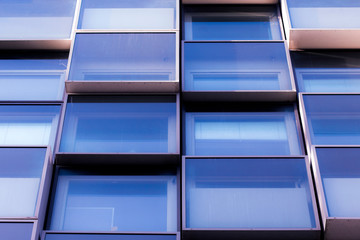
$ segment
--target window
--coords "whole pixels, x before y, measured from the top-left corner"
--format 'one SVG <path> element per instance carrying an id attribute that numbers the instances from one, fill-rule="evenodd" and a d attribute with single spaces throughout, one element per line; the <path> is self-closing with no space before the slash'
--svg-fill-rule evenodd
<path id="1" fill-rule="evenodd" d="M 130 175 L 128 170 L 125 175 L 99 174 L 95 172 L 75 170 L 60 169 L 57 183 L 56 192 L 50 227 L 51 230 L 72 231 L 108 231 L 137 232 L 177 232 L 177 186 L 176 175 Z"/>
<path id="2" fill-rule="evenodd" d="M 359 96 L 355 95 L 303 95 L 303 98 L 308 126 L 311 140 L 311 144 L 318 145 L 353 145 L 360 144 L 360 115 Z"/>
<path id="3" fill-rule="evenodd" d="M 76 4 L 76 0 L 51 0 L 53 1 L 43 0 L 26 1 L 18 0 L 6 0 L 0 2 L 0 24 L 1 28 L 0 39 L 19 40 L 37 40 L 66 39 L 70 38 Z"/>
<path id="4" fill-rule="evenodd" d="M 34 223 L 32 222 L 0 222 L 0 229 L 1 235 L 3 239 L 20 240 L 32 240 L 32 232 L 34 227 Z"/>
<path id="5" fill-rule="evenodd" d="M 194 42 L 184 42 L 184 68 L 185 90 L 196 91 L 225 91 L 248 90 L 291 90 L 292 88 L 287 58 L 284 43 L 224 43 Z"/>
<path id="6" fill-rule="evenodd" d="M 176 80 L 176 33 L 101 33 L 92 34 L 77 34 L 75 40 L 69 76 L 69 81 L 163 81 Z"/>
<path id="7" fill-rule="evenodd" d="M 177 153 L 176 116 L 176 96 L 135 96 L 70 96 L 67 105 L 60 148 L 60 152 L 97 153 Z"/>
<path id="8" fill-rule="evenodd" d="M 299 155 L 302 153 L 301 146 L 296 124 L 295 115 L 292 108 L 286 108 L 278 111 L 258 112 L 186 112 L 186 132 L 185 155 L 192 155 L 205 156 L 214 155 Z"/>
<path id="9" fill-rule="evenodd" d="M 12 101 L 27 101 L 34 100 L 41 101 L 62 100 L 64 88 L 65 74 L 67 63 L 67 59 L 0 59 L 0 92 L 1 100 Z"/>
<path id="10" fill-rule="evenodd" d="M 81 240 L 177 240 L 177 236 L 175 234 L 169 235 L 171 234 L 149 234 L 145 235 L 141 234 L 132 234 L 134 235 L 126 234 L 83 234 L 75 233 L 77 234 L 65 233 L 53 233 L 47 232 L 44 239 L 42 240 L 74 240 L 72 239 Z"/>
<path id="11" fill-rule="evenodd" d="M 304 158 L 239 158 L 235 159 L 221 158 L 185 158 L 185 200 L 185 228 L 198 229 L 220 229 L 224 231 L 232 229 L 288 229 L 315 228 L 317 224 L 315 215 L 314 200 L 309 182 L 308 167 Z"/>
<path id="12" fill-rule="evenodd" d="M 38 146 L 36 145 L 44 146 L 51 145 L 53 150 L 57 128 L 60 109 L 60 105 L 0 105 L 0 145 L 13 146 Z"/>
<path id="13" fill-rule="evenodd" d="M 192 7 L 186 6 L 184 19 L 185 23 L 185 40 L 280 40 L 282 39 L 276 7 L 232 6 L 232 7 L 220 5 L 212 6 L 204 5 L 200 7 Z"/>
<path id="14" fill-rule="evenodd" d="M 82 0 L 82 4 L 78 28 L 81 29 L 176 29 L 176 8 L 177 0 L 131 0 L 124 1 L 108 0 L 103 1 L 89 0 Z"/>

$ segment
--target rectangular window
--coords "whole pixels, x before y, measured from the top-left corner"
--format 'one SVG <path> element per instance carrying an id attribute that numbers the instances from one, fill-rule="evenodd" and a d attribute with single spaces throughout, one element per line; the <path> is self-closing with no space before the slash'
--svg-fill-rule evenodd
<path id="1" fill-rule="evenodd" d="M 360 105 L 357 103 L 360 101 L 359 96 L 355 95 L 303 95 L 303 98 L 309 131 L 311 139 L 311 143 L 315 145 L 360 145 Z"/>
<path id="2" fill-rule="evenodd" d="M 228 7 L 215 5 L 216 7 L 212 6 L 190 7 L 189 6 L 185 7 L 185 15 L 184 19 L 185 31 L 185 40 L 280 40 L 282 39 L 276 7 L 252 7 L 246 6 L 238 7 L 234 6 Z"/>
<path id="3" fill-rule="evenodd" d="M 32 222 L 0 222 L 0 230 L 2 239 L 21 240 L 33 240 L 33 235 L 34 223 Z"/>
<path id="4" fill-rule="evenodd" d="M 104 1 L 88 0 L 82 0 L 78 29 L 131 29 L 135 30 L 140 29 L 176 29 L 176 0 L 138 0 L 126 1 L 108 0 Z"/>
<path id="5" fill-rule="evenodd" d="M 67 59 L 0 59 L 0 100 L 11 101 L 29 101 L 33 100 L 38 101 L 62 100 L 64 88 L 65 74 L 67 63 Z"/>
<path id="6" fill-rule="evenodd" d="M 190 155 L 291 155 L 299 155 L 302 153 L 299 135 L 297 129 L 295 115 L 289 107 L 286 111 L 270 112 L 186 112 L 186 149 L 185 154 Z"/>
<path id="7" fill-rule="evenodd" d="M 97 174 L 93 172 L 61 169 L 58 178 L 55 198 L 50 227 L 51 230 L 72 231 L 109 231 L 138 232 L 177 232 L 177 186 L 176 175 L 129 175 L 128 171 L 126 175 Z"/>
<path id="8" fill-rule="evenodd" d="M 175 234 L 174 235 L 156 234 L 146 234 L 148 235 L 140 234 L 136 234 L 132 235 L 126 234 L 83 234 L 75 233 L 77 234 L 65 233 L 51 233 L 47 232 L 44 239 L 42 240 L 97 240 L 177 240 L 177 238 Z"/>
<path id="9" fill-rule="evenodd" d="M 248 90 L 290 90 L 292 89 L 288 62 L 284 43 L 225 43 L 193 42 L 184 42 L 184 68 L 185 90 L 194 91 L 225 91 Z"/>
<path id="10" fill-rule="evenodd" d="M 358 203 L 360 202 L 360 195 L 358 190 L 360 186 L 360 163 L 359 158 L 360 152 L 360 148 L 346 148 L 332 147 L 334 148 L 325 147 L 316 148 L 317 161 L 319 166 L 322 185 L 324 191 L 327 207 L 328 215 L 329 217 L 350 218 L 360 218 L 360 207 Z"/>
<path id="11" fill-rule="evenodd" d="M 54 1 L 43 0 L 31 1 L 15 0 L 9 1 L 0 1 L 0 27 L 1 25 L 0 39 L 19 40 L 39 40 L 62 39 L 69 39 L 71 34 L 72 27 L 76 4 L 76 0 L 52 0 Z"/>
<path id="12" fill-rule="evenodd" d="M 98 33 L 96 34 L 77 34 L 75 40 L 69 75 L 69 80 L 74 81 L 163 81 L 176 80 L 176 33 L 112 33 L 102 34 Z"/>
<path id="13" fill-rule="evenodd" d="M 10 148 L 0 147 L 0 153 L 1 157 L 0 162 L 0 217 L 34 217 L 38 198 L 38 194 L 43 170 L 46 153 L 46 148 Z"/>
<path id="14" fill-rule="evenodd" d="M 309 182 L 308 170 L 304 158 L 271 158 L 207 159 L 201 159 L 185 158 L 185 196 L 186 228 L 227 229 L 236 228 L 253 230 L 262 228 L 273 229 L 287 229 L 315 228 L 316 224 L 313 194 Z"/>
<path id="15" fill-rule="evenodd" d="M 63 130 L 60 148 L 60 152 L 68 152 L 89 153 L 93 152 L 102 153 L 110 152 L 111 153 L 176 153 L 177 149 L 176 119 L 176 101 L 175 96 L 101 96 L 97 97 L 89 96 L 71 96 L 68 100 Z"/>

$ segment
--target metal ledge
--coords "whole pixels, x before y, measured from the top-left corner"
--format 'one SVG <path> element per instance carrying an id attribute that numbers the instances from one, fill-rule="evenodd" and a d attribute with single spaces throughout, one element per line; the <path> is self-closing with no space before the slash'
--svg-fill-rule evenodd
<path id="1" fill-rule="evenodd" d="M 71 43 L 71 39 L 63 39 L 61 40 L 0 40 L 0 50 L 53 50 L 64 50 L 68 51 L 70 49 Z"/>

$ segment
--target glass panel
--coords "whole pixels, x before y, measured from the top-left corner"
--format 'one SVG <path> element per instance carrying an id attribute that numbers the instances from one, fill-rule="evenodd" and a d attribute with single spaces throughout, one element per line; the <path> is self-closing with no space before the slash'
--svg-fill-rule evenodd
<path id="1" fill-rule="evenodd" d="M 329 28 L 336 29 L 334 28 L 343 29 L 360 28 L 360 17 L 359 13 L 360 9 L 360 2 L 353 0 L 340 0 L 342 1 L 334 0 L 287 0 L 287 3 L 289 10 L 291 22 L 293 28 Z"/>
<path id="2" fill-rule="evenodd" d="M 358 51 L 346 52 L 316 51 L 312 51 L 310 52 L 293 52 L 291 53 L 296 75 L 297 83 L 300 91 L 305 92 L 335 92 L 339 93 L 344 92 L 360 92 L 360 55 Z"/>
<path id="3" fill-rule="evenodd" d="M 120 81 L 124 80 L 133 81 L 168 80 L 175 80 L 176 38 L 175 33 L 137 33 L 131 34 L 125 33 L 123 34 L 77 34 L 76 36 L 69 76 L 69 80 L 100 81 Z"/>
<path id="4" fill-rule="evenodd" d="M 290 77 L 284 43 L 192 43 L 186 42 L 184 46 L 184 66 L 185 90 L 204 91 L 223 91 L 246 90 L 291 90 Z"/>
<path id="5" fill-rule="evenodd" d="M 60 100 L 62 99 L 65 79 L 65 72 L 67 64 L 67 60 L 65 59 L 0 59 L 0 99 L 9 101 L 14 100 L 37 100 L 41 101 Z"/>
<path id="6" fill-rule="evenodd" d="M 353 217 L 357 218 L 360 217 L 360 208 L 359 204 L 360 200 L 360 194 L 358 190 L 360 186 L 360 163 L 359 159 L 360 153 L 360 148 L 316 148 L 316 152 L 324 191 L 327 205 L 328 213 L 330 217 Z"/>
<path id="7" fill-rule="evenodd" d="M 33 217 L 35 214 L 35 210 L 39 188 L 46 152 L 46 148 L 0 148 L 0 197 L 0 217 Z"/>
<path id="8" fill-rule="evenodd" d="M 359 96 L 355 95 L 303 95 L 306 113 L 312 144 L 323 145 L 356 145 L 360 144 L 360 105 L 358 104 L 360 100 Z"/>
<path id="9" fill-rule="evenodd" d="M 97 97 L 86 96 L 82 97 L 70 97 L 67 106 L 60 148 L 61 152 L 100 152 L 145 153 L 176 153 L 176 108 L 175 97 L 169 96 L 160 97 L 150 96 L 103 96 Z"/>
<path id="10" fill-rule="evenodd" d="M 55 230 L 78 231 L 130 231 L 175 232 L 177 224 L 176 222 L 177 216 L 176 211 L 177 207 L 176 194 L 177 189 L 176 180 L 176 176 L 169 176 L 165 175 L 161 176 L 127 176 L 93 175 L 90 173 L 83 173 L 75 171 L 61 170 L 58 180 L 50 229 Z"/>
<path id="11" fill-rule="evenodd" d="M 26 145 L 31 146 L 43 145 L 45 146 L 50 145 L 53 150 L 58 123 L 60 109 L 60 105 L 0 105 L 0 145 L 14 146 L 18 145 L 22 146 Z"/>
<path id="12" fill-rule="evenodd" d="M 312 228 L 316 226 L 313 206 L 305 163 L 305 159 L 280 159 L 186 159 L 185 172 L 186 228 L 297 228 Z"/>
<path id="13" fill-rule="evenodd" d="M 186 154 L 189 155 L 285 155 L 297 155 L 301 154 L 301 150 L 299 136 L 296 128 L 294 111 L 293 113 L 289 108 L 288 111 L 280 112 L 257 112 L 211 113 L 207 112 L 199 113 L 186 113 Z"/>
<path id="14" fill-rule="evenodd" d="M 20 222 L 12 223 L 6 223 L 2 222 L 0 224 L 0 228 L 1 236 L 3 239 L 18 240 L 32 240 L 32 237 L 33 223 L 18 223 Z"/>
<path id="15" fill-rule="evenodd" d="M 120 1 L 116 0 L 105 0 L 101 1 L 91 0 L 82 0 L 82 4 L 78 28 L 81 29 L 176 29 L 176 0 L 124 0 Z"/>
<path id="16" fill-rule="evenodd" d="M 219 6 L 213 7 L 208 6 L 204 8 L 203 6 L 200 8 L 192 8 L 194 7 L 185 8 L 185 40 L 282 40 L 277 13 L 277 9 L 272 7 L 234 7 L 236 6 L 228 7 Z"/>
<path id="17" fill-rule="evenodd" d="M 44 240 L 176 240 L 176 235 L 129 235 L 109 234 L 61 234 L 57 233 L 55 234 L 51 234 L 47 233 Z"/>
<path id="18" fill-rule="evenodd" d="M 49 39 L 63 39 L 70 38 L 73 20 L 76 4 L 76 0 L 35 0 L 31 1 L 17 0 L 2 0 L 0 3 L 0 27 L 1 25 L 0 39 L 30 39 L 34 40 Z"/>

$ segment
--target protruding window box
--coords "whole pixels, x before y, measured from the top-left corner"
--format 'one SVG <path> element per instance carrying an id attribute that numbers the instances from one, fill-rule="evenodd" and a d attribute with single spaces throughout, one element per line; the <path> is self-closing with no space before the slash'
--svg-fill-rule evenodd
<path id="1" fill-rule="evenodd" d="M 360 146 L 313 146 L 313 158 L 312 162 L 317 188 L 322 220 L 325 231 L 325 239 L 332 240 L 336 240 L 340 239 L 347 240 L 352 240 L 357 238 L 360 234 L 360 195 L 358 190 L 360 187 L 360 163 L 359 159 L 360 151 Z"/>
<path id="2" fill-rule="evenodd" d="M 213 240 L 222 238 L 231 239 L 320 239 L 320 225 L 318 217 L 314 192 L 311 177 L 309 163 L 306 157 L 231 157 L 227 158 L 217 157 L 184 157 L 183 162 L 183 229 L 183 239 L 208 239 Z"/>
<path id="3" fill-rule="evenodd" d="M 92 233 L 68 232 L 44 231 L 42 236 L 42 240 L 74 240 L 72 239 L 81 240 L 180 240 L 179 233 L 149 233 L 145 234 L 137 233 L 103 233 L 105 232 L 99 233 L 94 232 Z"/>
<path id="4" fill-rule="evenodd" d="M 52 167 L 50 147 L 42 147 L 38 146 L 28 147 L 0 146 L 0 193 L 1 197 L 0 202 L 0 230 L 2 238 L 6 239 L 23 240 L 37 240 L 43 225 L 45 216 L 49 193 L 52 171 Z"/>
<path id="5" fill-rule="evenodd" d="M 360 17 L 359 13 L 360 9 L 360 2 L 355 0 L 339 1 L 315 0 L 308 1 L 286 0 L 281 0 L 281 4 L 283 15 L 285 30 L 289 44 L 289 49 L 328 49 L 332 48 L 337 49 L 347 49 L 360 48 Z"/>
<path id="6" fill-rule="evenodd" d="M 178 47 L 178 34 L 176 31 L 170 32 L 145 32 L 123 33 L 115 32 L 105 33 L 95 32 L 80 33 L 76 34 L 71 57 L 69 74 L 66 84 L 66 91 L 69 93 L 107 93 L 130 92 L 177 92 L 179 88 L 178 58 L 179 54 Z"/>
<path id="7" fill-rule="evenodd" d="M 49 2 L 45 0 L 31 1 L 23 1 L 15 0 L 13 1 L 3 1 L 0 5 L 0 23 L 1 27 L 0 40 L 0 49 L 31 49 L 54 50 L 69 50 L 71 43 L 71 35 L 73 27 L 74 17 L 77 1 L 75 0 L 58 0 Z"/>
<path id="8" fill-rule="evenodd" d="M 56 162 L 60 164 L 120 164 L 126 164 L 131 163 L 135 164 L 144 163 L 171 164 L 178 163 L 179 159 L 179 106 L 178 95 L 142 96 L 144 95 L 102 96 L 88 96 L 69 96 L 66 110 L 60 145 L 56 158 Z"/>

